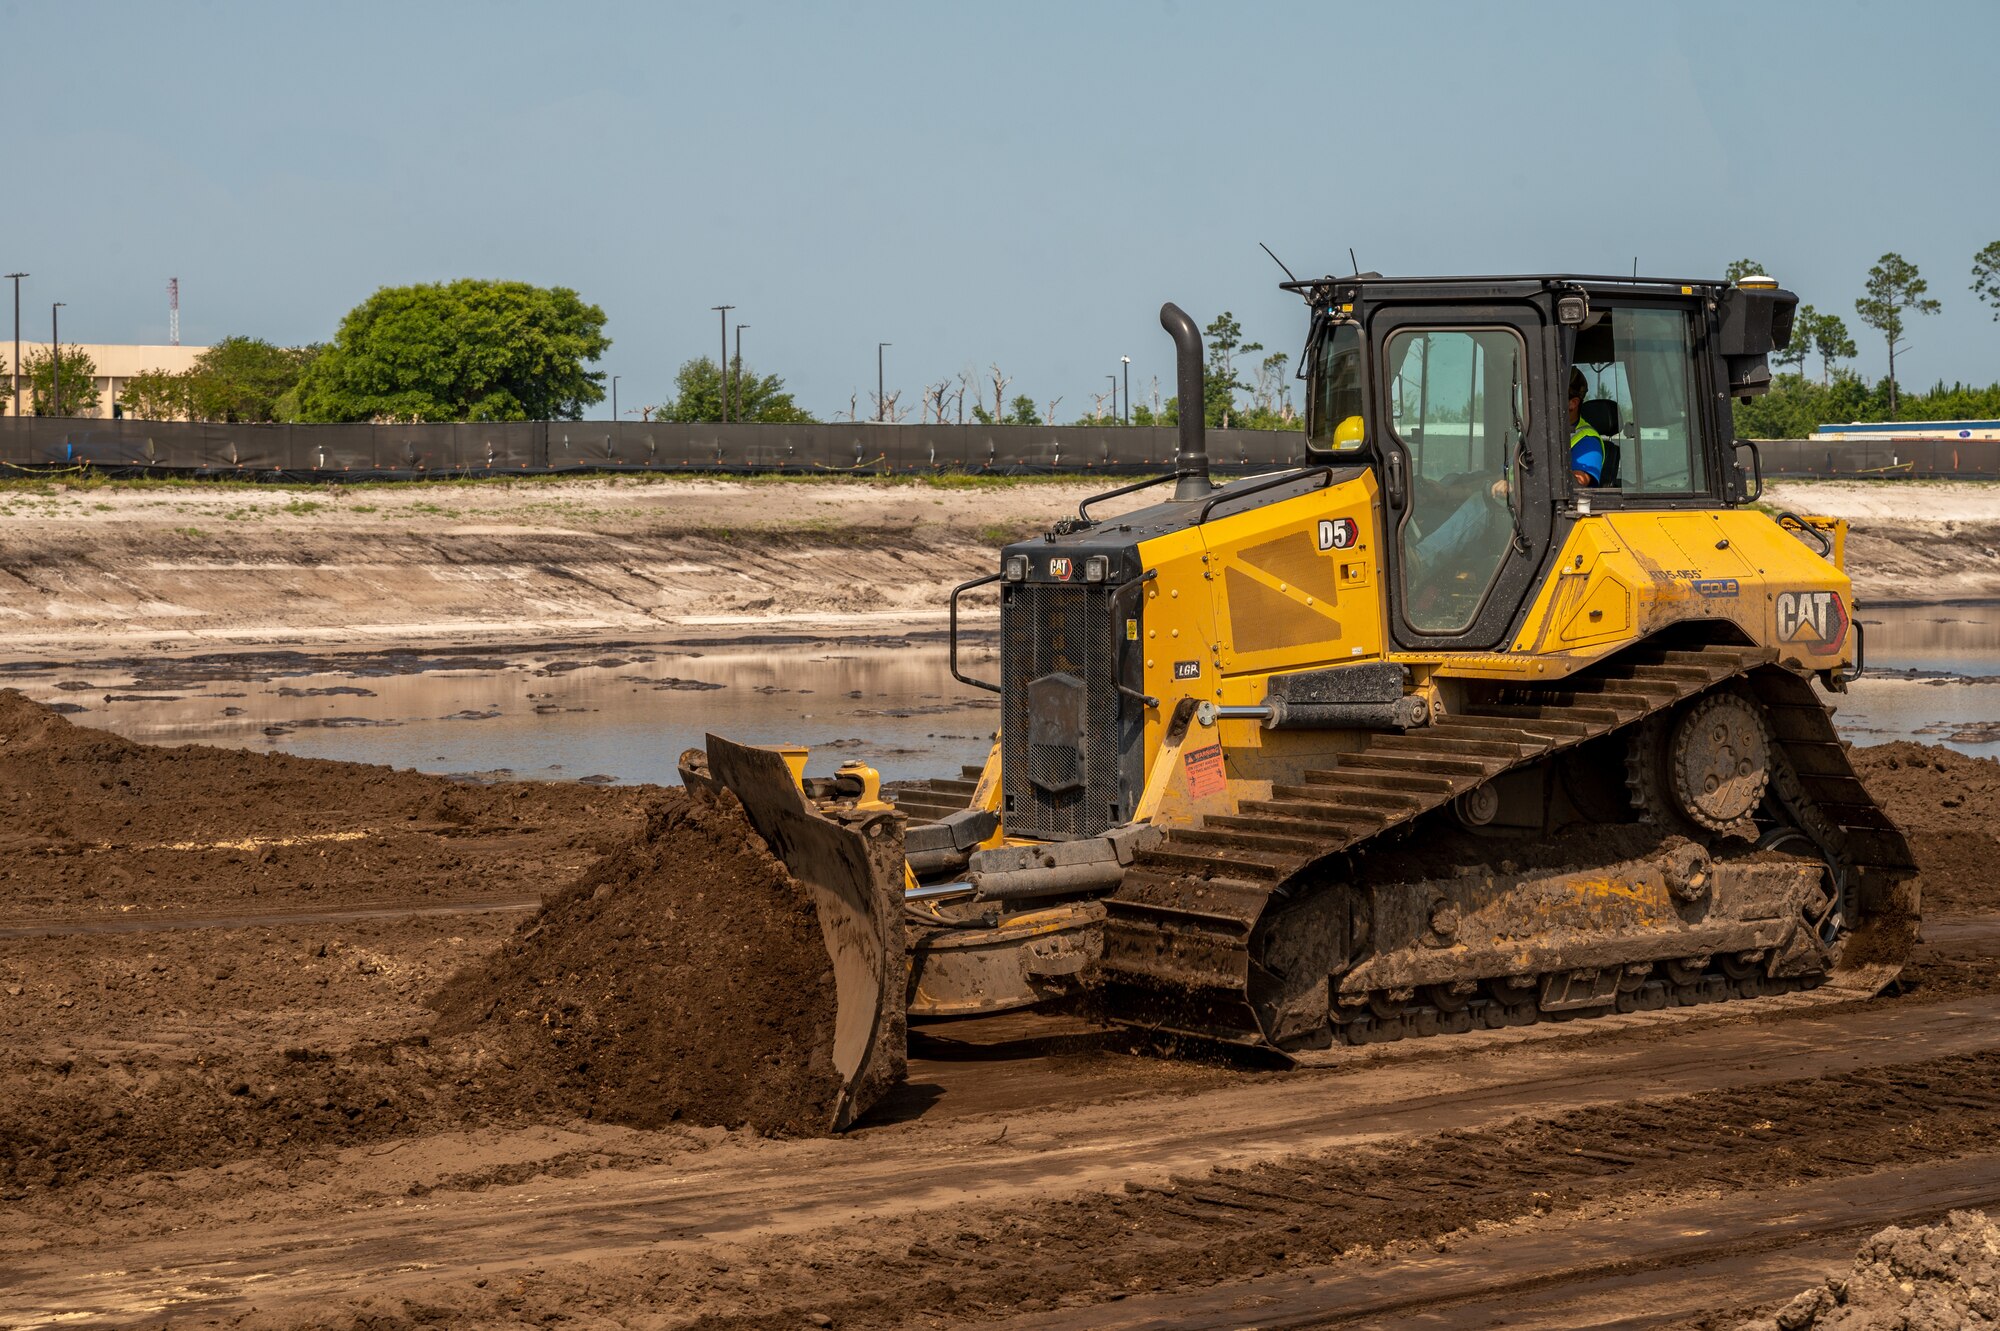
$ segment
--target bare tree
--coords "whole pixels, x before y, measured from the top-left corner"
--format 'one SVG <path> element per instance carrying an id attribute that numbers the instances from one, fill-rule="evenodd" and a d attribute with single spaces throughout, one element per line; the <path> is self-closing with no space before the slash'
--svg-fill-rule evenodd
<path id="1" fill-rule="evenodd" d="M 1052 426 L 1055 424 L 1055 416 L 1056 408 L 1063 399 L 1059 396 L 1050 401 L 1047 405 L 1045 423 Z"/>
<path id="2" fill-rule="evenodd" d="M 922 418 L 927 424 L 934 418 L 936 423 L 942 426 L 945 422 L 945 405 L 949 396 L 950 380 L 946 379 L 927 386 L 924 391 L 924 409 Z"/>
<path id="3" fill-rule="evenodd" d="M 1093 403 L 1092 420 L 1102 420 L 1105 414 L 1105 404 L 1111 393 L 1092 393 Z"/>
<path id="4" fill-rule="evenodd" d="M 989 366 L 995 393 L 995 407 L 993 411 L 993 421 L 1000 424 L 1005 418 L 1005 390 L 1013 381 L 1012 377 L 1004 375 L 996 362 Z"/>
<path id="5" fill-rule="evenodd" d="M 849 417 L 851 424 L 857 420 L 858 394 L 851 393 L 850 398 L 850 408 Z"/>
<path id="6" fill-rule="evenodd" d="M 964 402 L 966 390 L 974 384 L 977 375 L 974 367 L 969 364 L 956 375 L 959 387 L 956 394 L 957 404 L 958 424 L 964 424 Z"/>
<path id="7" fill-rule="evenodd" d="M 898 404 L 902 391 L 898 389 L 879 396 L 873 393 L 869 395 L 876 408 L 875 420 L 889 423 L 900 424 L 907 420 L 914 408 L 899 408 Z"/>

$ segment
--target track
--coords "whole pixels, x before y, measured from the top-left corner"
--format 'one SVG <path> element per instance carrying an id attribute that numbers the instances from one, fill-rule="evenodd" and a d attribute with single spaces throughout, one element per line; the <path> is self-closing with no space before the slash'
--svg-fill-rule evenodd
<path id="1" fill-rule="evenodd" d="M 1260 950 L 1258 925 L 1279 906 L 1292 908 L 1324 887 L 1328 865 L 1500 778 L 1630 727 L 1734 681 L 1743 681 L 1763 705 L 1775 741 L 1774 790 L 1828 858 L 1849 872 L 1854 915 L 1884 914 L 1888 931 L 1864 950 L 1873 965 L 1846 979 L 1870 993 L 1892 978 L 1908 945 L 1907 917 L 1886 909 L 1896 885 L 1915 868 L 1906 842 L 1856 779 L 1828 716 L 1807 683 L 1774 665 L 1770 650 L 1710 646 L 1691 650 L 1638 649 L 1548 686 L 1498 686 L 1471 707 L 1419 731 L 1372 734 L 1363 748 L 1243 806 L 1237 815 L 1209 817 L 1200 828 L 1177 829 L 1139 860 L 1107 902 L 1104 968 L 1126 994 L 1120 1005 L 1167 1029 L 1248 1045 L 1269 1045 L 1270 968 Z M 1355 1042 L 1532 1021 L 1535 1009 L 1487 1000 L 1445 1014 L 1413 1004 L 1403 1012 L 1337 1023 L 1340 1037 Z M 1661 979 L 1663 1004 L 1762 992 L 1720 972 L 1706 974 L 1707 957 Z"/>

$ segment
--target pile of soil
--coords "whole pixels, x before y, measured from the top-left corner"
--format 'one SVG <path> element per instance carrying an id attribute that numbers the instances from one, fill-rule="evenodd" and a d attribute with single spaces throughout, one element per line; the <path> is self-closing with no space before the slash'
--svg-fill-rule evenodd
<path id="1" fill-rule="evenodd" d="M 1901 741 L 1851 750 L 1850 758 L 1861 781 L 1908 837 L 1920 868 L 1925 914 L 1984 911 L 2000 908 L 2000 795 L 2000 761 L 1968 756 L 1944 747 Z"/>
<path id="2" fill-rule="evenodd" d="M 656 796 L 641 834 L 548 902 L 493 957 L 454 976 L 433 1001 L 440 1016 L 436 1035 L 472 1039 L 513 1069 L 513 1094 L 592 1119 L 651 1129 L 678 1121 L 791 1135 L 824 1134 L 830 1127 L 842 1082 L 832 1062 L 836 1004 L 834 975 L 811 895 L 768 850 L 731 796 L 681 790 Z"/>
<path id="3" fill-rule="evenodd" d="M 1797 1296 L 1771 1319 L 1746 1322 L 1743 1331 L 1803 1331 L 1807 1328 L 1840 1331 L 1954 1331 L 1958 1328 L 2000 1326 L 2000 1227 L 1978 1212 L 1952 1212 L 1943 1223 L 1921 1228 L 1890 1227 L 1873 1236 L 1862 1247 L 1848 1276 L 1834 1278 Z"/>
<path id="4" fill-rule="evenodd" d="M 570 877 L 637 830 L 642 793 L 553 783 L 471 786 L 408 770 L 197 745 L 156 747 L 76 724 L 14 690 L 0 690 L 0 920 L 29 920 L 68 913 L 203 908 L 265 911 L 294 906 L 538 894 Z"/>

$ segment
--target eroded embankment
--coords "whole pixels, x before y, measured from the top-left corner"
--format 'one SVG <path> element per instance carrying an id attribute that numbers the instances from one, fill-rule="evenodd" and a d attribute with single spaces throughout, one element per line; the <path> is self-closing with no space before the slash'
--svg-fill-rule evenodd
<path id="1" fill-rule="evenodd" d="M 658 478 L 296 489 L 194 485 L 141 490 L 109 484 L 0 490 L 0 511 L 12 538 L 0 545 L 0 653 L 78 659 L 158 646 L 377 646 L 580 640 L 718 625 L 762 630 L 789 621 L 866 629 L 941 618 L 949 586 L 989 570 L 997 544 L 1045 526 L 1098 486 L 1047 484 L 962 489 L 853 480 L 750 483 Z"/>

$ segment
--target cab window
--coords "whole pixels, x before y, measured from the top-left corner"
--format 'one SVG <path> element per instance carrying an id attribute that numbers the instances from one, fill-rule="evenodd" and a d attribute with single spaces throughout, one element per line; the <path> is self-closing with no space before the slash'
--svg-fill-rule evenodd
<path id="1" fill-rule="evenodd" d="M 1408 457 L 1410 479 L 1397 537 L 1404 619 L 1418 633 L 1457 634 L 1469 628 L 1504 563 L 1515 530 L 1505 490 L 1495 486 L 1508 472 L 1526 431 L 1525 345 L 1512 327 L 1400 331 L 1389 338 L 1386 351 L 1386 384 L 1393 434 Z"/>
<path id="2" fill-rule="evenodd" d="M 1603 487 L 1631 495 L 1686 495 L 1707 492 L 1709 484 L 1694 382 L 1695 359 L 1691 313 L 1680 308 L 1613 308 L 1607 317 L 1578 336 L 1575 363 L 1587 381 L 1582 417 L 1617 447 L 1608 449 Z"/>
<path id="3" fill-rule="evenodd" d="M 1359 453 L 1364 447 L 1362 358 L 1360 329 L 1352 323 L 1333 324 L 1320 338 L 1308 406 L 1308 445 L 1313 450 L 1341 454 Z"/>

